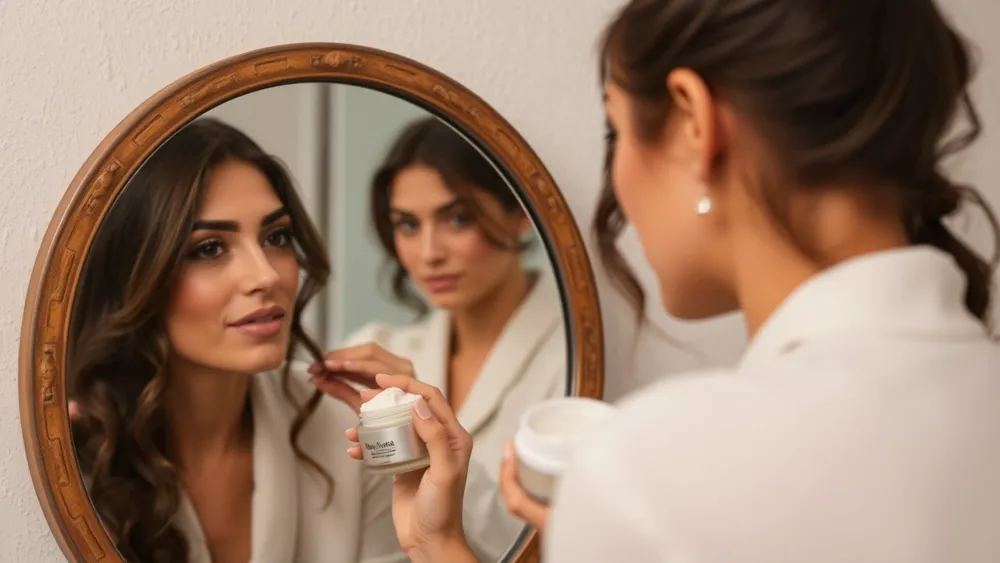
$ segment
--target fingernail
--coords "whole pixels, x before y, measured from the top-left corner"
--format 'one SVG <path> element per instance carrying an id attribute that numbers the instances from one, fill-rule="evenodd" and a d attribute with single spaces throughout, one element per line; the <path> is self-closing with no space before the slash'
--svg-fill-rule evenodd
<path id="1" fill-rule="evenodd" d="M 504 459 L 509 459 L 513 456 L 514 452 L 512 443 L 510 441 L 506 441 L 504 448 Z"/>
<path id="2" fill-rule="evenodd" d="M 340 366 L 340 362 L 339 362 L 335 360 L 326 360 L 324 363 L 328 369 L 336 369 Z"/>
<path id="3" fill-rule="evenodd" d="M 341 362 L 341 367 L 346 368 L 350 368 L 353 364 L 354 363 L 348 360 L 343 360 L 345 361 Z"/>
<path id="4" fill-rule="evenodd" d="M 427 420 L 431 417 L 431 413 L 427 404 L 423 398 L 418 398 L 415 403 L 415 410 L 419 418 L 423 420 Z"/>

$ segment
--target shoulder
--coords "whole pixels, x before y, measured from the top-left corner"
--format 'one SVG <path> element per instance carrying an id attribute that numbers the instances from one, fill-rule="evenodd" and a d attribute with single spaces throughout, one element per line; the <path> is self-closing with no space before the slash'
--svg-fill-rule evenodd
<path id="1" fill-rule="evenodd" d="M 786 461 L 787 429 L 796 423 L 783 406 L 782 394 L 731 370 L 712 370 L 670 376 L 618 401 L 616 414 L 595 433 L 583 441 L 563 475 L 553 504 L 552 535 L 560 553 L 576 553 L 571 545 L 578 533 L 610 526 L 639 545 L 662 546 L 666 536 L 683 531 L 688 542 L 710 541 L 723 517 L 734 529 L 748 527 L 757 533 L 757 523 L 769 520 L 765 506 L 791 470 L 781 466 Z"/>
<path id="2" fill-rule="evenodd" d="M 698 504 L 697 492 L 708 487 L 715 490 L 731 486 L 742 476 L 749 478 L 757 471 L 765 477 L 771 470 L 768 465 L 784 456 L 786 446 L 793 448 L 798 409 L 785 392 L 770 383 L 730 370 L 712 370 L 670 376 L 626 397 L 617 403 L 617 412 L 600 430 L 584 442 L 566 473 L 566 482 L 571 486 L 600 487 L 593 480 L 618 480 L 626 475 L 638 499 L 651 499 L 643 488 L 655 482 L 658 496 L 678 507 Z"/>
<path id="3" fill-rule="evenodd" d="M 390 351 L 415 338 L 419 338 L 428 332 L 431 318 L 427 317 L 411 324 L 403 325 L 395 325 L 390 323 L 375 321 L 367 323 L 348 336 L 344 341 L 343 346 L 353 346 L 372 342 Z"/>

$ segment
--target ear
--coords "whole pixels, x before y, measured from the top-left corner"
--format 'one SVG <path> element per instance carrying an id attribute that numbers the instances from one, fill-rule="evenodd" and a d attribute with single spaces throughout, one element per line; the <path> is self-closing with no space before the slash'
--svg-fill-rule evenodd
<path id="1" fill-rule="evenodd" d="M 698 181 L 708 184 L 712 171 L 712 166 L 720 150 L 719 121 L 717 105 L 707 85 L 698 74 L 686 67 L 672 70 L 667 77 L 667 89 L 675 114 L 679 120 L 679 137 L 684 144 L 693 154 Z"/>

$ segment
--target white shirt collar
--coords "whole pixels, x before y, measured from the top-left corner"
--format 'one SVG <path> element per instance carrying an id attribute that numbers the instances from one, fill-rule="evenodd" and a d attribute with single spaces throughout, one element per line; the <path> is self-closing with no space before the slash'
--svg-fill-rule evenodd
<path id="1" fill-rule="evenodd" d="M 987 335 L 985 326 L 965 309 L 964 298 L 967 282 L 964 274 L 949 254 L 929 246 L 914 246 L 864 255 L 845 261 L 814 276 L 795 289 L 761 326 L 740 362 L 740 367 L 748 367 L 789 351 L 810 338 L 838 333 L 868 332 L 940 339 L 983 338 Z"/>

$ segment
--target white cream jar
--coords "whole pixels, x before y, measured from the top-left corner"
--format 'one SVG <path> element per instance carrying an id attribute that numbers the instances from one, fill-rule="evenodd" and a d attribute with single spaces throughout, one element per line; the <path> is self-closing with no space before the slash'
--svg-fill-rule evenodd
<path id="1" fill-rule="evenodd" d="M 374 397 L 361 405 L 359 416 L 358 435 L 366 467 L 372 474 L 393 474 L 407 472 L 427 467 L 430 462 L 425 443 L 417 434 L 412 423 L 412 409 L 419 395 L 406 393 L 400 389 L 393 387 L 384 390 Z"/>
<path id="2" fill-rule="evenodd" d="M 514 448 L 518 461 L 516 469 L 518 482 L 527 493 L 538 501 L 546 504 L 550 501 L 565 464 L 579 441 L 615 412 L 615 408 L 605 402 L 594 399 L 579 397 L 565 397 L 544 402 L 533 406 L 522 414 L 518 430 L 514 439 Z"/>

